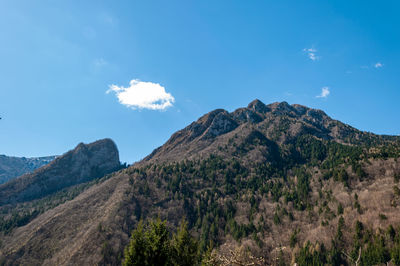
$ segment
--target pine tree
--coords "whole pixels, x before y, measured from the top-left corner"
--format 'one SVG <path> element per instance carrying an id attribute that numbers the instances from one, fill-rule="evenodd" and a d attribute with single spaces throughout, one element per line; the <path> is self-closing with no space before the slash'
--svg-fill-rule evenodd
<path id="1" fill-rule="evenodd" d="M 187 228 L 188 224 L 187 222 L 183 220 L 180 225 L 177 232 L 173 237 L 172 244 L 172 248 L 174 256 L 173 255 L 174 264 L 177 265 L 186 266 L 195 265 L 197 258 L 197 250 L 198 246 L 196 241 L 192 238 Z"/>
<path id="2" fill-rule="evenodd" d="M 170 235 L 166 227 L 165 221 L 163 222 L 159 219 L 156 220 L 149 223 L 145 229 L 143 222 L 139 222 L 137 228 L 133 231 L 129 245 L 125 250 L 125 257 L 123 265 L 125 266 L 142 265 L 144 266 L 149 265 L 171 265 L 170 255 L 171 257 L 170 244 Z"/>
<path id="3" fill-rule="evenodd" d="M 148 241 L 146 238 L 144 230 L 144 226 L 142 221 L 140 221 L 137 227 L 132 233 L 131 239 L 129 244 L 125 249 L 125 259 L 123 265 L 125 266 L 142 265 L 146 265 L 147 263 L 147 258 L 149 250 L 148 249 Z"/>
<path id="4" fill-rule="evenodd" d="M 123 264 L 125 266 L 144 265 L 142 266 L 159 265 L 177 265 L 181 266 L 190 265 L 195 265 L 198 261 L 198 243 L 191 236 L 187 228 L 188 224 L 185 220 L 182 221 L 175 235 L 171 235 L 166 226 L 166 222 L 159 219 L 148 223 L 145 227 L 143 222 L 139 222 L 137 228 L 133 231 L 129 245 L 125 248 L 125 256 Z"/>

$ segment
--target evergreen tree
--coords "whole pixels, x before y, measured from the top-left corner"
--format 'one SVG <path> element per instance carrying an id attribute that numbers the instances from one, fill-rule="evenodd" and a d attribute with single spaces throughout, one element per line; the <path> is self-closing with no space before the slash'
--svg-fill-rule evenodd
<path id="1" fill-rule="evenodd" d="M 133 231 L 129 245 L 125 248 L 125 256 L 123 264 L 125 266 L 141 265 L 145 266 L 156 265 L 177 265 L 181 266 L 190 265 L 195 265 L 197 261 L 197 251 L 198 244 L 190 234 L 187 227 L 187 222 L 183 220 L 180 225 L 176 234 L 175 233 L 172 237 L 166 226 L 166 222 L 158 219 L 150 222 L 145 227 L 142 221 L 138 224 L 137 228 Z"/>
<path id="2" fill-rule="evenodd" d="M 148 240 L 146 237 L 144 230 L 143 222 L 140 221 L 136 229 L 132 233 L 131 239 L 129 245 L 125 249 L 125 259 L 123 264 L 124 266 L 143 265 L 147 265 L 147 258 L 149 250 L 148 244 Z"/>
<path id="3" fill-rule="evenodd" d="M 139 222 L 138 227 L 133 231 L 129 245 L 125 250 L 125 257 L 123 265 L 127 266 L 136 265 L 171 265 L 170 258 L 171 253 L 170 250 L 170 244 L 169 233 L 166 227 L 165 220 L 163 223 L 159 218 L 155 221 L 152 221 L 145 229 L 143 222 Z"/>
<path id="4" fill-rule="evenodd" d="M 197 250 L 198 246 L 196 241 L 194 239 L 190 234 L 187 227 L 188 223 L 183 220 L 180 225 L 176 234 L 174 235 L 172 240 L 173 260 L 174 265 L 188 266 L 195 265 L 197 258 Z"/>

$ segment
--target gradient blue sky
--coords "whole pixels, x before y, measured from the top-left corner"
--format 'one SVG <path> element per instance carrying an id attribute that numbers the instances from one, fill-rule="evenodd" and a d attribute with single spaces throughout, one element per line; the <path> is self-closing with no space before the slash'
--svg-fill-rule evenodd
<path id="1" fill-rule="evenodd" d="M 89 142 L 106 137 L 112 138 L 119 147 L 121 160 L 131 163 L 142 158 L 167 140 L 172 133 L 184 127 L 205 113 L 217 108 L 223 108 L 230 111 L 246 105 L 256 97 L 266 103 L 278 101 L 297 103 L 324 110 L 329 115 L 360 129 L 385 134 L 400 134 L 400 118 L 398 105 L 400 98 L 400 1 L 236 1 L 232 0 L 220 1 L 60 1 L 0 0 L 0 116 L 0 153 L 17 156 L 40 156 L 61 154 L 74 147 L 80 142 Z M 135 79 L 159 84 L 176 99 L 172 106 L 162 111 L 127 107 L 119 103 L 115 93 L 106 93 L 110 85 L 128 87 L 130 81 Z M 331 93 L 325 97 L 317 97 L 325 86 Z"/>

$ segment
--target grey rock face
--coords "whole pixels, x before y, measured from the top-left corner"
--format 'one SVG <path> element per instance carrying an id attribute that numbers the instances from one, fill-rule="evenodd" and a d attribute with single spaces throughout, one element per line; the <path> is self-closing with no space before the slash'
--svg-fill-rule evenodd
<path id="1" fill-rule="evenodd" d="M 215 116 L 212 122 L 207 130 L 204 135 L 205 138 L 209 137 L 213 137 L 221 135 L 231 131 L 237 127 L 238 125 L 229 115 L 229 113 L 225 111 L 226 112 L 222 112 Z"/>
<path id="2" fill-rule="evenodd" d="M 251 122 L 252 123 L 257 123 L 263 120 L 261 116 L 251 109 L 245 108 L 240 108 L 238 109 L 232 113 L 233 118 L 241 123 Z"/>
<path id="3" fill-rule="evenodd" d="M 270 108 L 266 106 L 263 102 L 257 99 L 249 103 L 249 104 L 247 108 L 254 111 L 262 114 L 270 111 Z"/>

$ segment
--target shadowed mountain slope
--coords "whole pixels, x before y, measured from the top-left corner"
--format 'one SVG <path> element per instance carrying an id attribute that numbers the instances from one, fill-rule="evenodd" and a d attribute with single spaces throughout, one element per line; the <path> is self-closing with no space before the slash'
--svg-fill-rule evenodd
<path id="1" fill-rule="evenodd" d="M 49 163 L 57 157 L 55 156 L 37 157 L 29 158 L 21 157 L 23 158 L 17 157 L 13 157 L 2 155 L 0 155 L 0 184 L 4 183 L 14 178 L 30 172 L 32 172 L 36 169 L 41 167 Z"/>

